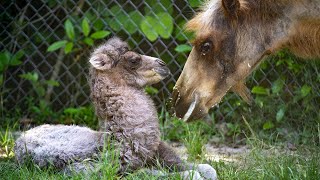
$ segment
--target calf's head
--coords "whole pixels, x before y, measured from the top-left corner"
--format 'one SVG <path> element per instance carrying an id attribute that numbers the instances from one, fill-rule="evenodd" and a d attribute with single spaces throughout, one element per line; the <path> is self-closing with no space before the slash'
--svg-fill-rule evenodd
<path id="1" fill-rule="evenodd" d="M 139 54 L 135 52 L 129 50 L 128 43 L 121 41 L 119 38 L 115 37 L 107 41 L 105 44 L 104 44 L 95 49 L 91 56 L 89 61 L 92 67 L 91 70 L 95 72 L 96 76 L 99 75 L 110 80 L 118 86 L 120 85 L 127 86 L 142 87 L 156 83 L 162 80 L 169 75 L 170 72 L 165 63 L 161 60 L 157 58 Z"/>

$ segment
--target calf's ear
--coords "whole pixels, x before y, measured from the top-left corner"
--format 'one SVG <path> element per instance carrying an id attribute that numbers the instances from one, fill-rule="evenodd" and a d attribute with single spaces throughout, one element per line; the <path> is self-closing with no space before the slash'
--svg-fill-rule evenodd
<path id="1" fill-rule="evenodd" d="M 99 54 L 95 55 L 92 55 L 92 56 L 89 61 L 89 62 L 95 69 L 102 70 L 106 70 L 111 69 L 114 65 L 113 58 L 110 57 L 110 56 L 103 54 Z"/>
<path id="2" fill-rule="evenodd" d="M 122 59 L 122 55 L 129 51 L 129 47 L 128 44 L 117 37 L 114 37 L 110 39 L 105 43 L 96 48 L 92 54 L 89 60 L 90 64 L 95 68 L 101 70 L 107 70 L 112 68 L 116 66 L 118 62 Z"/>
<path id="3" fill-rule="evenodd" d="M 238 15 L 238 11 L 239 13 L 241 7 L 240 0 L 222 0 L 222 6 L 224 10 L 226 16 L 233 18 L 237 18 Z"/>

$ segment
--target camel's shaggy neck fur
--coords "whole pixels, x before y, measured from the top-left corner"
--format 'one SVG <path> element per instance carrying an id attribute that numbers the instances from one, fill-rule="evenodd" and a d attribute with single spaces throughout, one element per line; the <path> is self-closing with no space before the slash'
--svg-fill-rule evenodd
<path id="1" fill-rule="evenodd" d="M 118 78 L 113 79 L 112 75 L 92 68 L 90 73 L 92 92 L 91 97 L 101 122 L 101 130 L 111 132 L 114 139 L 115 140 L 122 144 L 120 155 L 124 157 L 124 163 L 135 163 L 130 165 L 131 168 L 138 168 L 142 166 L 155 155 L 160 142 L 160 134 L 157 113 L 152 101 L 141 88 L 126 85 L 124 82 L 118 82 Z"/>

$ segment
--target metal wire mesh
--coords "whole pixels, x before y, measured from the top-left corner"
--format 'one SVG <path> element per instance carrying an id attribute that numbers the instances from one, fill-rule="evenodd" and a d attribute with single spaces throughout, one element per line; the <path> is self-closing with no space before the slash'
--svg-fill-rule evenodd
<path id="1" fill-rule="evenodd" d="M 33 101 L 37 101 L 42 98 L 47 100 L 55 111 L 70 107 L 84 106 L 90 104 L 89 93 L 86 76 L 87 72 L 87 59 L 92 48 L 104 40 L 95 40 L 93 47 L 82 43 L 81 22 L 85 16 L 88 20 L 92 31 L 105 30 L 112 33 L 106 38 L 116 35 L 129 43 L 138 53 L 161 57 L 171 69 L 172 74 L 169 78 L 154 86 L 160 90 L 152 96 L 159 108 L 163 107 L 183 67 L 188 54 L 178 53 L 174 50 L 179 44 L 188 44 L 187 35 L 183 32 L 182 25 L 195 14 L 195 8 L 191 6 L 194 1 L 182 0 L 173 1 L 167 0 L 130 1 L 120 0 L 70 0 L 8 1 L 0 2 L 0 16 L 1 20 L 0 29 L 0 49 L 14 53 L 20 50 L 24 51 L 22 62 L 19 66 L 9 68 L 5 73 L 2 90 L 8 90 L 2 92 L 4 108 L 8 110 L 21 109 L 26 109 L 31 96 Z M 141 29 L 141 23 L 132 18 L 134 12 L 137 17 L 155 16 L 160 12 L 169 13 L 173 20 L 173 31 L 167 38 L 158 37 L 153 41 L 147 38 L 145 34 Z M 257 70 L 256 75 L 250 78 L 248 83 L 251 88 L 256 85 L 271 86 L 277 77 L 284 75 L 291 76 L 290 71 L 277 68 L 272 61 L 267 63 L 269 68 Z M 66 54 L 63 49 L 51 52 L 47 52 L 48 47 L 55 42 L 67 39 L 64 22 L 69 19 L 73 24 L 75 29 L 74 52 Z M 39 93 L 34 93 L 34 88 L 30 81 L 19 76 L 28 72 L 36 72 L 39 76 L 39 81 L 52 79 L 58 82 L 60 86 L 45 85 L 43 97 L 39 97 Z M 240 107 L 233 101 L 239 101 L 239 97 L 230 93 L 218 107 L 214 109 L 218 117 L 223 118 L 230 115 Z M 284 85 L 288 90 L 288 97 L 294 97 L 291 86 L 303 86 L 293 77 Z M 319 84 L 314 83 L 309 86 L 317 93 L 316 106 L 319 102 Z M 277 101 L 284 101 L 281 97 L 273 99 Z M 317 82 L 319 78 L 311 81 Z M 320 69 L 315 67 L 316 72 Z"/>

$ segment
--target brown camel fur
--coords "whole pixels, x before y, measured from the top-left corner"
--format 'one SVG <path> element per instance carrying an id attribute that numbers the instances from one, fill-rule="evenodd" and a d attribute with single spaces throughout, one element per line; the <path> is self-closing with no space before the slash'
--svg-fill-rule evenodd
<path id="1" fill-rule="evenodd" d="M 219 103 L 226 93 L 230 90 L 235 92 L 241 96 L 244 100 L 250 103 L 251 99 L 250 91 L 246 87 L 244 83 L 246 78 L 260 63 L 265 56 L 273 53 L 283 48 L 289 49 L 297 56 L 308 59 L 320 57 L 320 0 L 212 0 L 205 3 L 200 12 L 192 19 L 187 24 L 186 29 L 195 32 L 195 37 L 192 43 L 193 47 L 183 70 L 175 86 L 173 94 L 173 99 L 176 115 L 184 119 L 185 121 L 202 118 L 207 115 L 209 109 Z"/>

